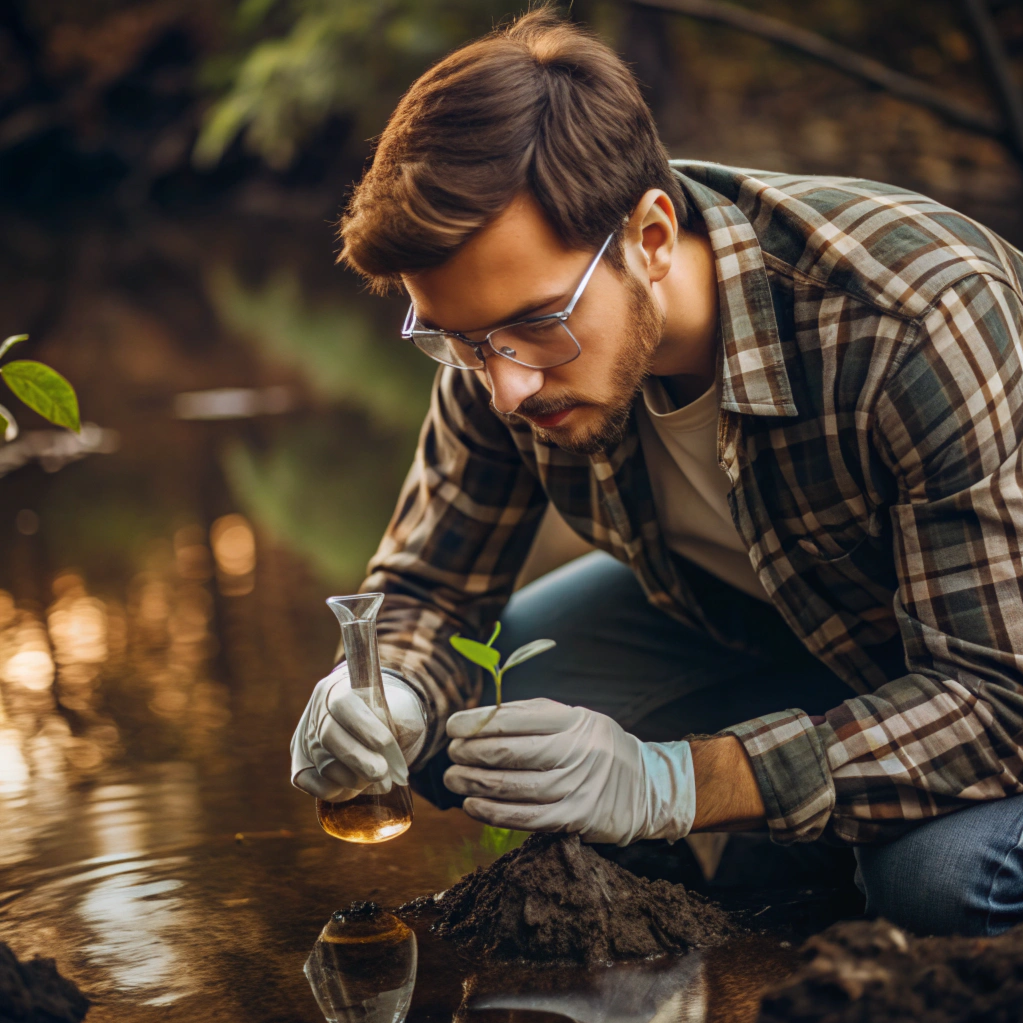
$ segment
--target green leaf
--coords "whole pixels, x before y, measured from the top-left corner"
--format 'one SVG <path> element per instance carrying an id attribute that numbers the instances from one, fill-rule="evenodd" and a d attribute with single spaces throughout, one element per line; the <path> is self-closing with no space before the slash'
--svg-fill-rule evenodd
<path id="1" fill-rule="evenodd" d="M 25 334 L 20 334 L 7 337 L 0 346 L 0 359 L 16 344 L 24 341 L 28 339 L 29 335 Z"/>
<path id="2" fill-rule="evenodd" d="M 28 360 L 19 360 L 0 367 L 0 374 L 11 389 L 26 405 L 54 424 L 78 432 L 80 428 L 78 401 L 72 386 L 61 374 L 39 362 Z"/>
<path id="3" fill-rule="evenodd" d="M 503 668 L 503 672 L 556 646 L 555 640 L 547 639 L 538 639 L 524 645 L 515 650 L 508 658 Z"/>
<path id="4" fill-rule="evenodd" d="M 500 661 L 500 652 L 482 643 L 457 635 L 450 638 L 450 643 L 456 650 L 473 663 L 483 667 L 489 671 L 494 672 Z"/>
<path id="5" fill-rule="evenodd" d="M 4 406 L 0 404 L 0 441 L 9 442 L 17 438 L 20 431 L 17 423 L 11 412 Z"/>
<path id="6" fill-rule="evenodd" d="M 501 622 L 499 621 L 495 623 L 493 632 L 486 645 L 492 647 L 499 635 L 501 630 Z"/>

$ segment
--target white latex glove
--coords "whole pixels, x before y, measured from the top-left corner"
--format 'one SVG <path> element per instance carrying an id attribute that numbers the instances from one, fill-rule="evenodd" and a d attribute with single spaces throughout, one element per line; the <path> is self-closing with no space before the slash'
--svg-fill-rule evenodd
<path id="1" fill-rule="evenodd" d="M 335 802 L 349 800 L 364 791 L 379 794 L 389 791 L 393 784 L 408 785 L 408 763 L 412 762 L 424 743 L 427 722 L 422 700 L 406 682 L 395 674 L 383 672 L 385 695 L 400 743 L 351 687 L 347 663 L 342 662 L 315 687 L 292 738 L 291 745 L 292 762 L 291 779 L 294 786 L 314 796 Z"/>
<path id="2" fill-rule="evenodd" d="M 673 842 L 689 833 L 695 815 L 696 799 L 689 742 L 643 743 L 604 714 L 543 699 L 505 703 L 477 734 L 476 730 L 493 710 L 490 706 L 456 713 L 448 719 L 449 754 L 455 765 L 445 771 L 444 783 L 452 791 L 467 796 L 463 808 L 473 818 L 498 827 L 531 831 L 579 833 L 583 841 L 627 845 L 639 839 L 663 838 Z"/>

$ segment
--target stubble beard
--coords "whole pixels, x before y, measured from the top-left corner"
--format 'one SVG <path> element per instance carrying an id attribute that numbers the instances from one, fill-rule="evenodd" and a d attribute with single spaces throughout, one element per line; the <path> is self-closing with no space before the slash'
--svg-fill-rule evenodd
<path id="1" fill-rule="evenodd" d="M 538 394 L 526 399 L 516 410 L 515 417 L 552 415 L 574 406 L 583 406 L 598 413 L 598 419 L 579 435 L 574 435 L 565 428 L 546 429 L 527 420 L 536 439 L 575 454 L 592 455 L 614 449 L 626 436 L 632 408 L 653 362 L 654 354 L 663 334 L 664 316 L 640 284 L 630 273 L 628 280 L 631 328 L 622 340 L 611 373 L 616 388 L 610 398 L 598 403 L 580 396 L 569 394 L 549 398 Z"/>

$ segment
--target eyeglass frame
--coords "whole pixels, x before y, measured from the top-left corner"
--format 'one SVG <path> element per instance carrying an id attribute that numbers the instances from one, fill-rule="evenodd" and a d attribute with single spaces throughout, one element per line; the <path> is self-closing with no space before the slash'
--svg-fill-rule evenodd
<path id="1" fill-rule="evenodd" d="M 486 357 L 481 353 L 485 345 L 496 355 L 526 368 L 542 370 L 555 368 L 575 360 L 581 353 L 581 345 L 566 323 L 581 297 L 614 236 L 614 232 L 608 235 L 586 270 L 567 306 L 561 311 L 523 319 L 500 325 L 489 331 L 481 341 L 474 341 L 461 332 L 426 328 L 416 331 L 415 326 L 418 322 L 413 301 L 410 305 L 401 332 L 401 337 L 414 345 L 429 358 L 443 365 L 462 370 L 476 372 L 485 367 Z M 515 326 L 533 324 L 555 320 L 560 322 L 576 346 L 576 353 L 569 358 L 549 366 L 539 367 L 529 366 L 499 351 L 489 340 L 495 333 Z M 482 365 L 478 367 L 467 366 L 449 362 L 430 354 L 416 344 L 416 335 L 449 336 L 469 346 Z"/>

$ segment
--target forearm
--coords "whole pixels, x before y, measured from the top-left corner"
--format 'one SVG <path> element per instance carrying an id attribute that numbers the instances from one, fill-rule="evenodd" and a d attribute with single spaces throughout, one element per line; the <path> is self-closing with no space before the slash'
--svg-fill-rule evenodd
<path id="1" fill-rule="evenodd" d="M 692 741 L 691 746 L 696 789 L 696 813 L 692 831 L 740 831 L 759 830 L 766 827 L 765 808 L 750 761 L 741 743 L 733 735 Z"/>

